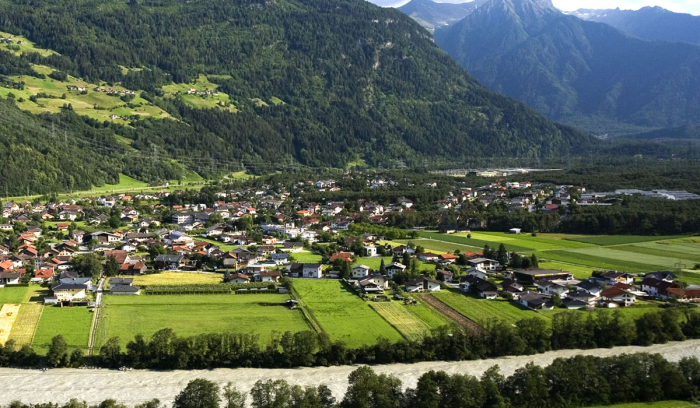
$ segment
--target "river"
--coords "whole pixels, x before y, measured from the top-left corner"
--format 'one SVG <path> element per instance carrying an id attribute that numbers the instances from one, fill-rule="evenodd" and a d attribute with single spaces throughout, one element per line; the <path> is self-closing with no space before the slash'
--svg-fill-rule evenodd
<path id="1" fill-rule="evenodd" d="M 222 385 L 230 381 L 241 391 L 248 391 L 257 380 L 282 379 L 292 384 L 307 386 L 328 385 L 337 397 L 343 394 L 347 386 L 347 378 L 354 366 L 291 369 L 253 369 L 249 368 L 159 372 L 144 370 L 121 371 L 101 369 L 54 369 L 48 371 L 0 368 L 0 382 L 4 390 L 0 393 L 0 405 L 6 405 L 15 400 L 27 403 L 41 403 L 48 402 L 63 403 L 73 398 L 93 404 L 111 398 L 131 406 L 155 398 L 169 404 L 191 379 L 204 378 Z M 564 350 L 529 356 L 520 356 L 461 362 L 425 362 L 413 364 L 396 364 L 373 366 L 374 370 L 379 373 L 392 374 L 402 380 L 404 386 L 415 386 L 418 377 L 429 370 L 441 370 L 452 374 L 459 373 L 479 376 L 490 367 L 497 364 L 504 375 L 510 375 L 517 369 L 531 362 L 544 367 L 557 358 L 588 355 L 603 357 L 638 352 L 659 353 L 672 362 L 687 356 L 700 356 L 700 339 L 645 347 L 620 347 L 609 349 L 579 350 Z"/>

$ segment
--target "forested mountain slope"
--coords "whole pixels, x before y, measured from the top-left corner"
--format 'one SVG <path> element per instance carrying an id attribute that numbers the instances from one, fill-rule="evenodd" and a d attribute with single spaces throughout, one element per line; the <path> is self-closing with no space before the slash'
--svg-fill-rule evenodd
<path id="1" fill-rule="evenodd" d="M 29 63 L 49 66 L 86 81 L 118 83 L 129 89 L 145 91 L 141 96 L 166 111 L 173 119 L 135 119 L 128 128 L 118 130 L 137 150 L 150 152 L 153 146 L 168 154 L 189 155 L 212 162 L 196 170 L 216 172 L 225 164 L 247 161 L 273 165 L 294 160 L 309 166 L 343 166 L 361 158 L 371 165 L 391 165 L 397 162 L 422 163 L 424 157 L 458 159 L 473 156 L 547 157 L 585 151 L 595 143 L 588 134 L 551 122 L 524 104 L 496 94 L 480 85 L 435 45 L 427 32 L 400 11 L 380 8 L 362 0 L 137 0 L 127 1 L 97 0 L 0 0 L 0 31 L 22 35 L 57 54 L 45 55 L 33 54 L 16 57 Z M 199 78 L 204 74 L 231 98 L 232 110 L 197 108 L 164 92 L 174 83 L 187 84 Z"/>
<path id="2" fill-rule="evenodd" d="M 547 0 L 492 0 L 458 23 L 436 33 L 436 42 L 477 78 L 492 89 L 523 101 L 553 119 L 581 126 L 597 133 L 630 133 L 647 128 L 672 127 L 700 121 L 700 100 L 696 91 L 700 85 L 700 48 L 689 44 L 644 41 L 630 36 L 604 24 L 589 22 L 561 13 Z"/>
<path id="3" fill-rule="evenodd" d="M 605 9 L 601 10 L 589 9 L 580 9 L 570 14 L 585 20 L 604 23 L 643 39 L 693 43 L 700 46 L 700 17 L 682 13 L 677 13 L 658 7 L 644 7 L 638 10 Z"/>

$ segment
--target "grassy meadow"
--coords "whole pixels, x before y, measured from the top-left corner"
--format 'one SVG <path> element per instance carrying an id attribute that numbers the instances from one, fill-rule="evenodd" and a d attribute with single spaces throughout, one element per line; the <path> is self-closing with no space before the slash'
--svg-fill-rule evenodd
<path id="1" fill-rule="evenodd" d="M 86 307 L 61 307 L 47 306 L 43 308 L 32 345 L 36 352 L 40 354 L 46 353 L 53 337 L 60 335 L 64 337 L 70 349 L 80 348 L 86 353 L 93 314 Z"/>
<path id="2" fill-rule="evenodd" d="M 178 336 L 194 336 L 204 333 L 221 333 L 230 332 L 258 334 L 263 345 L 268 342 L 273 331 L 283 333 L 287 331 L 296 332 L 310 329 L 299 310 L 288 310 L 283 304 L 290 296 L 277 294 L 252 294 L 248 295 L 184 295 L 112 296 L 108 295 L 104 297 L 104 335 L 99 336 L 104 339 L 116 336 L 121 337 L 123 347 L 139 333 L 149 338 L 157 331 L 164 328 L 171 328 Z"/>
<path id="3" fill-rule="evenodd" d="M 368 344 L 374 344 L 381 336 L 392 342 L 402 339 L 402 335 L 373 309 L 353 292 L 338 281 L 332 281 L 301 279 L 294 279 L 294 287 L 299 294 L 303 302 L 313 314 L 325 332 L 329 334 L 332 340 L 342 340 L 350 347 L 356 347 Z"/>

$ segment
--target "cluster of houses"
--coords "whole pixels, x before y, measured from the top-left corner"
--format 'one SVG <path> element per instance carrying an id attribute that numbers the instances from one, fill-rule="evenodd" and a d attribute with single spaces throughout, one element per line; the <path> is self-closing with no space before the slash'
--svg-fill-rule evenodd
<path id="1" fill-rule="evenodd" d="M 215 90 L 197 91 L 196 88 L 189 88 L 187 92 L 188 95 L 207 96 L 218 96 L 218 92 Z"/>
<path id="2" fill-rule="evenodd" d="M 95 87 L 94 90 L 96 92 L 100 92 L 109 94 L 128 95 L 136 95 L 135 91 L 128 90 L 122 89 L 116 89 L 109 87 L 110 88 Z"/>
<path id="3" fill-rule="evenodd" d="M 682 288 L 675 282 L 676 276 L 670 272 L 655 272 L 646 274 L 641 282 L 635 284 L 635 276 L 624 272 L 612 271 L 594 275 L 587 280 L 576 280 L 571 273 L 555 270 L 534 268 L 517 270 L 502 273 L 507 277 L 497 285 L 488 279 L 491 272 L 480 269 L 472 268 L 467 275 L 460 278 L 460 287 L 465 291 L 486 299 L 495 299 L 502 295 L 511 298 L 523 306 L 534 310 L 553 309 L 557 298 L 561 301 L 561 306 L 568 309 L 592 309 L 596 307 L 614 308 L 632 306 L 639 299 L 666 299 L 673 298 L 683 301 L 700 301 L 700 288 Z"/>

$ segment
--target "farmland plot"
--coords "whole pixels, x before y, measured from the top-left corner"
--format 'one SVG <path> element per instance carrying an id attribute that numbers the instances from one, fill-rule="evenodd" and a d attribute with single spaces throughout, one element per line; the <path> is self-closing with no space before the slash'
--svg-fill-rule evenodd
<path id="1" fill-rule="evenodd" d="M 265 344 L 269 341 L 272 332 L 295 332 L 310 330 L 299 310 L 290 310 L 283 305 L 290 296 L 277 294 L 217 295 L 159 295 L 137 296 L 112 296 L 108 295 L 104 297 L 104 333 L 99 336 L 101 341 L 117 335 L 121 338 L 123 346 L 139 333 L 148 339 L 159 329 L 170 328 L 179 336 L 194 336 L 205 333 L 221 333 L 230 332 L 259 334 L 261 342 Z"/>
<path id="2" fill-rule="evenodd" d="M 357 347 L 367 344 L 373 344 L 381 337 L 385 338 L 392 342 L 398 341 L 402 338 L 401 334 L 353 292 L 339 281 L 304 279 L 295 279 L 293 284 L 302 301 L 312 313 L 323 329 L 334 341 L 342 340 L 350 347 Z"/>
<path id="3" fill-rule="evenodd" d="M 435 297 L 468 318 L 478 323 L 483 326 L 488 322 L 495 319 L 499 319 L 509 323 L 513 324 L 520 320 L 535 317 L 543 317 L 535 312 L 524 308 L 512 302 L 505 300 L 494 300 L 478 299 L 455 290 L 456 291 L 444 291 L 433 293 Z"/>
<path id="4" fill-rule="evenodd" d="M 48 306 L 43 309 L 32 345 L 37 353 L 42 354 L 46 353 L 53 337 L 58 335 L 62 335 L 66 341 L 70 349 L 83 349 L 84 353 L 87 348 L 92 319 L 92 314 L 86 307 L 54 307 Z"/>
<path id="5" fill-rule="evenodd" d="M 408 341 L 417 341 L 422 339 L 425 334 L 429 331 L 429 326 L 415 315 L 407 310 L 410 306 L 406 306 L 393 302 L 376 302 L 370 303 L 370 307 L 379 313 L 384 319 L 404 336 Z"/>

